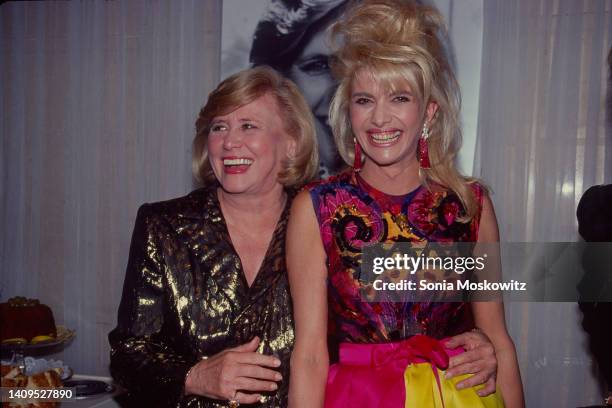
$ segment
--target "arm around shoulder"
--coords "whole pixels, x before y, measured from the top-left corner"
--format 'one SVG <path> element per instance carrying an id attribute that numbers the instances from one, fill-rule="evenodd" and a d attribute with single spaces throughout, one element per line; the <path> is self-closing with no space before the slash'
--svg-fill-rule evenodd
<path id="1" fill-rule="evenodd" d="M 329 364 L 327 345 L 327 275 L 326 256 L 321 239 L 317 220 L 311 199 L 308 191 L 302 191 L 294 200 L 289 221 L 287 235 L 287 263 L 295 320 L 296 341 L 291 360 L 291 378 L 289 394 L 289 406 L 293 408 L 304 407 L 322 407 Z"/>

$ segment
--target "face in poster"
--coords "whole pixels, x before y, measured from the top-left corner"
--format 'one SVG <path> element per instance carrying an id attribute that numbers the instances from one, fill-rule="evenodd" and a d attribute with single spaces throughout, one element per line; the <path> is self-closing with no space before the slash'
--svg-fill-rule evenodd
<path id="1" fill-rule="evenodd" d="M 224 2 L 223 16 L 222 73 L 223 77 L 249 66 L 266 65 L 271 66 L 294 81 L 300 89 L 311 108 L 314 116 L 319 145 L 320 159 L 320 176 L 324 177 L 338 172 L 344 165 L 335 148 L 332 133 L 328 123 L 328 114 L 329 104 L 335 88 L 329 65 L 330 49 L 326 30 L 344 9 L 347 2 L 343 0 L 321 1 L 294 0 L 272 1 L 265 0 L 236 4 L 231 1 Z M 244 13 L 244 7 L 250 8 L 250 13 Z M 259 16 L 254 22 L 252 16 Z"/>

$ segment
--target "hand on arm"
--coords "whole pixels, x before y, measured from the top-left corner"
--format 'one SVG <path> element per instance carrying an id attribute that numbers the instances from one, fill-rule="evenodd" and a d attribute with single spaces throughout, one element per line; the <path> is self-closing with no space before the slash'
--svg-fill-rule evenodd
<path id="1" fill-rule="evenodd" d="M 252 404 L 258 402 L 261 396 L 258 392 L 265 391 L 273 391 L 277 389 L 276 381 L 282 380 L 281 374 L 272 369 L 279 367 L 281 361 L 274 357 L 255 352 L 260 341 L 256 336 L 250 342 L 237 347 L 225 350 L 207 359 L 201 361 L 191 368 L 185 380 L 185 394 L 191 394 L 203 396 L 214 399 L 229 400 L 235 399 L 242 404 Z"/>
<path id="2" fill-rule="evenodd" d="M 460 389 L 477 386 L 483 384 L 483 388 L 476 392 L 481 396 L 486 396 L 495 392 L 496 388 L 496 383 L 497 361 L 493 345 L 487 336 L 483 333 L 479 331 L 472 331 L 463 333 L 453 337 L 445 343 L 445 346 L 452 349 L 461 347 L 467 351 L 459 355 L 451 357 L 448 369 L 444 375 L 449 379 L 453 377 L 465 374 L 474 374 L 467 378 L 457 383 L 457 388 Z"/>
<path id="3" fill-rule="evenodd" d="M 327 276 L 326 257 L 311 199 L 308 191 L 302 191 L 295 199 L 292 206 L 287 235 L 287 262 L 294 312 L 296 340 L 291 359 L 291 379 L 289 389 L 289 407 L 294 408 L 305 407 L 310 408 L 323 406 L 326 381 L 328 372 L 329 360 L 327 346 L 327 293 L 326 280 Z"/>

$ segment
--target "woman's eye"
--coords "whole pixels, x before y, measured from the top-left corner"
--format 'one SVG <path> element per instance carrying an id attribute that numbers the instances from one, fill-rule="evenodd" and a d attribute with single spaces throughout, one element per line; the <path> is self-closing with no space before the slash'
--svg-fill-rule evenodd
<path id="1" fill-rule="evenodd" d="M 370 102 L 371 101 L 367 98 L 360 97 L 360 98 L 355 99 L 355 101 L 354 102 L 359 105 L 364 105 Z"/>
<path id="2" fill-rule="evenodd" d="M 226 126 L 221 124 L 216 124 L 211 127 L 211 132 L 220 132 L 226 130 Z"/>
<path id="3" fill-rule="evenodd" d="M 257 127 L 250 123 L 245 123 L 241 126 L 243 130 L 247 130 L 256 129 L 256 128 Z"/>
<path id="4" fill-rule="evenodd" d="M 409 102 L 411 101 L 410 97 L 403 95 L 398 95 L 393 98 L 393 101 L 403 103 Z"/>
<path id="5" fill-rule="evenodd" d="M 324 74 L 329 72 L 329 58 L 325 56 L 317 56 L 298 64 L 299 69 L 305 73 L 309 75 L 314 76 Z"/>

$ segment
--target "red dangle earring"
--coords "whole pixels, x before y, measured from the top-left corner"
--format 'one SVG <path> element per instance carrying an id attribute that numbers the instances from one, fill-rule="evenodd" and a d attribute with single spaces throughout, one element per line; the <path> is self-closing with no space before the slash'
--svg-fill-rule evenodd
<path id="1" fill-rule="evenodd" d="M 362 163 L 361 158 L 361 149 L 360 144 L 355 140 L 357 139 L 353 138 L 354 144 L 354 161 L 353 168 L 355 172 L 360 172 Z"/>
<path id="2" fill-rule="evenodd" d="M 429 161 L 428 143 L 427 139 L 428 139 L 430 135 L 427 123 L 426 121 L 423 125 L 421 136 L 418 141 L 417 154 L 418 159 L 420 167 L 424 169 L 431 169 L 430 159 Z"/>

